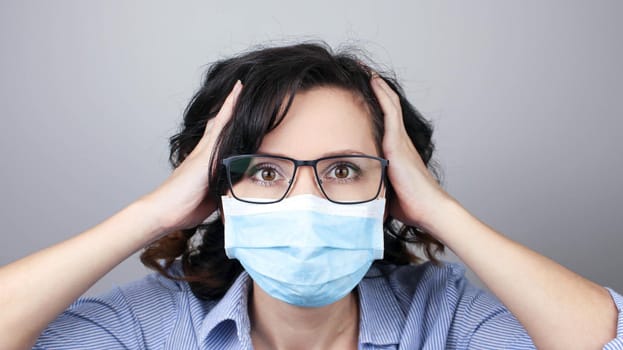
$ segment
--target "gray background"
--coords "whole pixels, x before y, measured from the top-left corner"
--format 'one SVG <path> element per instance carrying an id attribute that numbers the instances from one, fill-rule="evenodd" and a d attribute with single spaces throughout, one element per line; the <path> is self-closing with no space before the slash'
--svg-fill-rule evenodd
<path id="1" fill-rule="evenodd" d="M 184 107 L 198 86 L 207 64 L 259 43 L 322 38 L 333 46 L 346 42 L 366 48 L 376 60 L 395 70 L 413 102 L 436 126 L 437 158 L 444 170 L 445 187 L 474 214 L 503 233 L 599 283 L 623 291 L 622 227 L 623 171 L 621 133 L 623 67 L 623 1 L 416 1 L 394 2 L 366 1 L 263 2 L 181 1 L 1 1 L 0 6 L 0 106 L 3 160 L 0 172 L 0 264 L 4 264 L 90 228 L 160 184 L 169 175 L 167 138 L 176 131 Z M 143 275 L 146 271 L 134 255 L 89 290 L 99 292 Z"/>

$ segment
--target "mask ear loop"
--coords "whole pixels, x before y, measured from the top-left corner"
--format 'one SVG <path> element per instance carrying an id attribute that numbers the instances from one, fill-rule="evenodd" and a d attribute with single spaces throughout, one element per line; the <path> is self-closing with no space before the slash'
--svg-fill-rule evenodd
<path id="1" fill-rule="evenodd" d="M 209 216 L 211 217 L 216 215 L 216 217 L 213 221 L 220 220 L 222 223 L 224 227 L 225 225 L 225 220 L 223 206 L 223 202 L 221 196 L 219 196 L 217 200 L 217 207 L 214 213 Z M 227 195 L 226 192 L 223 196 Z M 228 180 L 227 179 L 229 185 L 229 178 Z"/>
<path id="2" fill-rule="evenodd" d="M 216 215 L 221 222 L 225 225 L 225 218 L 224 218 L 222 201 L 221 197 L 226 195 L 232 197 L 234 196 L 227 193 L 216 193 L 214 196 L 216 197 L 215 200 L 217 204 L 217 207 L 214 213 L 210 214 L 210 215 L 204 222 L 208 221 L 212 217 Z M 220 174 L 226 174 L 220 177 L 225 179 L 221 181 L 225 181 L 226 187 L 225 185 L 226 191 L 224 192 L 231 191 L 231 180 L 229 176 L 229 172 L 227 171 L 227 167 L 221 163 L 220 166 Z M 219 180 L 218 186 L 219 188 L 222 186 Z M 217 220 L 215 217 L 214 219 L 208 222 L 213 222 Z M 211 192 L 207 195 L 213 195 Z"/>
<path id="3" fill-rule="evenodd" d="M 390 204 L 394 197 L 395 196 L 393 188 L 384 173 L 384 177 L 383 184 L 385 188 L 385 199 L 386 201 L 385 206 L 385 210 L 383 224 L 384 228 L 387 225 L 391 225 L 394 218 L 389 214 L 390 212 Z"/>
<path id="4" fill-rule="evenodd" d="M 390 208 L 390 204 L 395 195 L 393 188 L 387 176 L 387 169 L 386 166 L 383 170 L 383 179 L 382 184 L 385 189 L 385 211 L 383 221 L 383 235 L 400 241 L 400 237 L 394 234 L 391 229 L 385 229 L 389 226 L 394 225 L 394 218 L 389 214 Z M 364 279 L 382 278 L 387 278 L 390 272 L 387 268 L 391 266 L 391 263 L 385 261 L 386 255 L 389 250 L 387 248 L 387 239 L 384 238 L 384 258 L 381 260 L 375 260 L 369 272 L 364 277 Z"/>
<path id="5" fill-rule="evenodd" d="M 386 185 L 386 197 L 385 210 L 386 216 L 384 216 L 383 225 L 383 230 L 385 234 L 393 238 L 404 242 L 408 242 L 399 234 L 395 234 L 394 231 L 402 232 L 402 229 L 395 230 L 387 229 L 386 230 L 386 226 L 397 225 L 398 220 L 393 217 L 389 214 L 391 203 L 396 195 L 394 189 L 389 181 L 386 176 L 384 182 Z M 415 227 L 413 228 L 418 232 L 423 232 L 419 228 Z M 400 222 L 404 227 L 405 223 Z"/>
<path id="6" fill-rule="evenodd" d="M 385 189 L 384 197 L 386 202 L 385 205 L 385 209 L 383 221 L 383 226 L 392 222 L 387 220 L 390 218 L 389 211 L 390 213 L 390 203 L 394 197 L 394 191 L 390 181 L 389 180 L 387 174 L 387 167 L 390 163 L 388 162 L 387 166 L 383 167 L 382 172 L 381 190 Z"/>

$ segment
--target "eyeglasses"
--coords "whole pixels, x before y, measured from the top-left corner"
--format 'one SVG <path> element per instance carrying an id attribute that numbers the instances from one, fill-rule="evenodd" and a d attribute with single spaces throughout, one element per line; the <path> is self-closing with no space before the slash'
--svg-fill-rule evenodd
<path id="1" fill-rule="evenodd" d="M 315 160 L 300 160 L 279 156 L 255 154 L 233 156 L 226 158 L 222 162 L 226 169 L 230 189 L 233 197 L 241 201 L 260 204 L 266 204 L 278 202 L 285 198 L 293 184 L 297 169 L 301 166 L 313 166 L 316 181 L 323 195 L 331 202 L 342 204 L 356 204 L 374 200 L 379 194 L 384 180 L 388 160 L 377 157 L 365 155 L 340 155 L 320 158 Z"/>

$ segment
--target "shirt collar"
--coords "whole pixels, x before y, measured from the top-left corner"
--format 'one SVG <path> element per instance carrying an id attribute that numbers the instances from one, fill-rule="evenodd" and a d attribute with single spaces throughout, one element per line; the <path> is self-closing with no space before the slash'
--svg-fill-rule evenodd
<path id="1" fill-rule="evenodd" d="M 380 269 L 373 265 L 364 278 L 359 284 L 357 290 L 359 295 L 360 317 L 359 344 L 365 344 L 384 345 L 399 344 L 406 317 L 405 313 L 401 309 L 395 294 L 389 285 L 384 273 Z"/>
<path id="2" fill-rule="evenodd" d="M 373 265 L 357 288 L 359 299 L 360 318 L 359 335 L 359 342 L 363 344 L 367 343 L 377 345 L 387 345 L 399 343 L 406 316 L 401 310 L 395 295 L 380 270 Z M 204 319 L 199 332 L 200 341 L 204 343 L 212 330 L 224 321 L 231 320 L 235 322 L 238 340 L 243 348 L 250 348 L 251 341 L 250 336 L 250 323 L 248 313 L 248 299 L 251 280 L 248 274 L 244 270 L 234 282 L 221 300 L 212 308 Z M 215 334 L 211 336 L 219 336 Z"/>
<path id="3" fill-rule="evenodd" d="M 202 323 L 199 332 L 199 339 L 203 345 L 209 336 L 220 336 L 217 334 L 211 334 L 211 331 L 220 324 L 228 320 L 234 321 L 236 328 L 236 333 L 242 348 L 251 348 L 250 329 L 250 323 L 247 309 L 249 290 L 252 281 L 244 270 L 236 279 L 224 296 L 207 314 Z"/>

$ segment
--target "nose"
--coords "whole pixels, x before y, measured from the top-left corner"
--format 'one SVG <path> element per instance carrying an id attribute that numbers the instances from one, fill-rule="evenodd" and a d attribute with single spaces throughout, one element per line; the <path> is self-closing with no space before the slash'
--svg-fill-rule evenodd
<path id="1" fill-rule="evenodd" d="M 299 166 L 295 175 L 292 181 L 293 181 L 287 196 L 289 197 L 301 194 L 312 194 L 319 197 L 324 198 L 324 196 L 321 191 L 317 182 L 313 167 L 311 166 Z"/>

